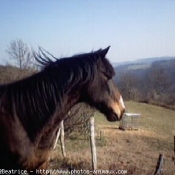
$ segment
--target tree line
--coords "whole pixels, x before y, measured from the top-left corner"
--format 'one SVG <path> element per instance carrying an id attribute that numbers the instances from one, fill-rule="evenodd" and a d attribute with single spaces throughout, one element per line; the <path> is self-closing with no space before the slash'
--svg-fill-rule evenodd
<path id="1" fill-rule="evenodd" d="M 116 68 L 116 75 L 115 80 L 125 100 L 131 100 L 148 103 L 153 103 L 159 105 L 171 106 L 175 106 L 175 82 L 174 78 L 175 72 L 175 59 L 172 59 L 174 60 L 155 62 L 153 62 L 149 68 L 145 69 L 143 69 L 129 70 L 124 67 L 118 71 L 118 68 Z"/>

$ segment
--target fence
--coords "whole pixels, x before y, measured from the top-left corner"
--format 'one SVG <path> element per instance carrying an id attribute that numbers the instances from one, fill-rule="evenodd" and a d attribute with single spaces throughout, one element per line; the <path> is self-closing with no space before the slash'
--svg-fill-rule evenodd
<path id="1" fill-rule="evenodd" d="M 115 170 L 122 169 L 127 170 L 128 174 L 128 175 L 133 174 L 140 174 L 144 175 L 148 174 L 153 175 L 170 175 L 174 173 L 175 175 L 175 169 L 174 162 L 171 160 L 175 160 L 174 159 L 172 154 L 174 154 L 173 151 L 162 151 L 161 155 L 160 153 L 159 155 L 157 150 L 156 153 L 151 154 L 146 150 L 145 149 L 146 152 L 141 153 L 140 154 L 138 149 L 133 150 L 125 149 L 121 148 L 121 149 L 116 148 L 116 152 L 112 152 L 110 151 L 106 153 L 108 154 L 102 155 L 103 154 L 98 154 L 98 160 L 96 156 L 92 160 L 88 159 L 89 163 L 91 160 L 93 163 L 91 167 L 91 168 L 89 166 L 86 168 L 95 169 L 102 169 L 103 162 L 100 162 L 103 160 L 103 156 L 105 158 L 107 163 L 110 163 L 107 161 L 111 159 L 109 155 L 113 154 L 112 156 L 116 154 L 116 158 L 114 162 L 106 166 L 105 165 L 103 169 L 111 169 L 117 171 Z M 75 168 L 78 169 L 82 169 L 81 164 L 81 163 Z M 81 154 L 80 157 L 75 158 L 81 160 L 79 161 L 83 161 Z M 103 149 L 103 147 L 98 147 L 97 145 L 97 149 L 99 149 L 99 151 Z M 102 139 L 105 139 L 106 135 L 104 135 Z M 120 132 L 123 136 L 124 132 Z M 126 134 L 133 134 L 128 132 L 127 132 Z M 130 151 L 134 152 L 132 155 Z M 88 142 L 88 139 L 84 141 Z M 137 157 L 137 159 L 136 159 L 132 157 Z M 73 161 L 72 157 L 70 161 Z M 120 142 L 117 144 L 120 145 Z M 84 159 L 87 161 L 87 158 Z M 97 160 L 98 162 L 98 167 L 97 164 Z M 118 153 L 118 154 L 115 153 L 119 152 Z M 99 141 L 98 139 L 97 142 Z M 83 151 L 82 154 L 83 156 Z M 93 153 L 92 156 L 93 158 Z"/>
<path id="2" fill-rule="evenodd" d="M 174 167 L 175 162 L 175 135 L 174 137 L 171 141 L 171 145 L 173 145 L 174 144 L 174 150 L 172 149 L 168 151 L 161 149 L 157 151 L 157 150 L 156 146 L 149 150 L 156 150 L 156 153 L 149 153 L 146 149 L 145 152 L 147 153 L 142 153 L 137 150 L 137 148 L 131 150 L 127 149 L 120 148 L 120 141 L 122 140 L 126 140 L 126 144 L 127 144 L 131 143 L 136 145 L 140 143 L 136 143 L 138 142 L 133 143 L 132 134 L 135 138 L 135 134 L 139 133 L 140 129 L 138 132 L 125 132 L 117 131 L 117 127 L 111 132 L 116 132 L 121 134 L 121 140 L 118 139 L 118 135 L 115 136 L 113 140 L 114 142 L 117 137 L 117 144 L 113 147 L 116 149 L 115 153 L 113 148 L 111 153 L 109 150 L 105 156 L 106 161 L 110 160 L 110 156 L 108 158 L 108 153 L 109 155 L 111 154 L 112 156 L 116 154 L 116 158 L 114 162 L 111 164 L 109 164 L 108 168 L 116 170 L 120 168 L 120 169 L 124 169 L 128 171 L 128 174 L 141 174 L 145 175 L 148 174 L 153 175 L 153 174 L 157 175 L 159 174 L 168 175 L 175 174 L 175 165 Z M 92 153 L 92 163 L 93 169 L 103 168 L 103 163 L 100 161 L 104 159 L 102 155 L 98 154 L 98 160 L 96 154 L 94 158 Z M 107 136 L 107 132 L 106 135 L 101 135 L 101 140 L 105 140 Z M 127 134 L 130 135 L 130 140 L 127 139 L 122 136 Z M 134 128 L 139 128 L 139 122 L 138 122 L 136 126 L 134 124 Z M 111 145 L 107 143 L 104 148 L 104 149 L 109 146 Z M 97 149 L 103 149 L 103 144 L 101 147 L 97 147 Z M 133 120 L 128 120 L 131 124 L 132 125 Z M 136 117 L 140 121 L 140 115 Z M 132 157 L 137 157 L 136 161 L 136 163 L 134 158 Z M 135 152 L 131 155 L 130 152 L 134 152 L 133 151 Z M 97 145 L 98 145 L 99 140 L 97 140 Z M 90 162 L 91 161 L 88 157 L 88 161 Z M 97 167 L 97 160 L 99 161 Z M 154 139 L 151 141 L 156 142 Z M 140 137 L 142 137 L 142 134 L 140 134 Z M 80 167 L 76 167 L 81 169 L 81 165 Z M 89 120 L 88 118 L 88 122 L 89 124 Z M 95 136 L 92 137 L 95 138 Z M 147 141 L 144 142 L 147 143 Z M 121 127 L 121 122 L 120 125 Z M 93 153 L 93 148 L 92 151 Z M 93 163 L 96 162 L 95 164 Z M 174 142 L 173 141 L 174 138 Z"/>
<path id="3" fill-rule="evenodd" d="M 94 117 L 90 117 L 89 124 L 90 122 L 90 144 L 91 150 L 92 164 L 92 168 L 93 170 L 97 169 L 97 154 L 96 150 L 95 137 L 95 130 L 94 121 Z M 53 149 L 55 149 L 59 138 L 60 137 L 61 148 L 63 156 L 64 157 L 66 157 L 66 154 L 64 140 L 64 121 L 61 121 L 60 127 L 57 133 L 56 139 Z"/>

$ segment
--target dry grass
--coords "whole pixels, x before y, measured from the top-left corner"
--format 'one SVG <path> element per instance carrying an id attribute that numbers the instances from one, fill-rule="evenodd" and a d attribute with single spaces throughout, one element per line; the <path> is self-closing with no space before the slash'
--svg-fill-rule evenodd
<path id="1" fill-rule="evenodd" d="M 22 69 L 12 66 L 1 66 L 0 64 L 0 84 L 4 84 L 13 82 L 20 79 L 27 77 L 35 73 L 36 73 L 36 71 L 31 69 Z"/>
<path id="2" fill-rule="evenodd" d="M 122 131 L 118 129 L 118 123 L 111 123 L 106 121 L 105 117 L 97 113 L 96 116 L 96 124 L 97 136 L 101 130 L 102 135 L 101 140 L 98 135 L 96 141 L 97 149 L 98 169 L 109 170 L 119 170 L 123 169 L 128 171 L 128 174 L 141 175 L 147 175 L 154 174 L 158 158 L 160 153 L 165 155 L 165 160 L 163 174 L 166 175 L 171 175 L 175 174 L 175 167 L 172 161 L 173 154 L 173 137 L 175 134 L 175 112 L 170 110 L 159 107 L 143 104 L 132 102 L 127 102 L 126 105 L 129 112 L 134 112 L 141 113 L 140 128 L 138 131 Z M 85 169 L 83 170 L 91 169 L 91 160 L 90 147 L 89 140 L 85 139 L 82 137 L 75 137 L 71 139 L 66 139 L 65 143 L 67 155 L 66 160 L 62 157 L 59 144 L 53 154 L 53 158 L 51 164 L 51 168 L 64 169 Z"/>

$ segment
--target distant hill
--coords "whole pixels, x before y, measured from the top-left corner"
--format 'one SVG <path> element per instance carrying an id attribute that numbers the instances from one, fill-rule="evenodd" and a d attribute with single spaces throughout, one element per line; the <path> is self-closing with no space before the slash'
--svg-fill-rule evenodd
<path id="1" fill-rule="evenodd" d="M 122 64 L 115 67 L 115 70 L 116 74 L 115 79 L 116 83 L 125 99 L 131 100 L 144 101 L 153 101 L 157 103 L 160 103 L 168 105 L 175 105 L 175 77 L 174 79 L 175 73 L 175 58 L 171 57 L 159 57 L 161 58 L 148 59 L 140 60 L 132 62 Z"/>
<path id="2" fill-rule="evenodd" d="M 114 63 L 112 63 L 114 67 L 117 67 L 123 65 L 121 66 L 126 65 L 151 65 L 153 62 L 158 61 L 164 61 L 168 60 L 175 59 L 175 57 L 170 57 L 166 56 L 168 57 L 157 57 L 147 58 L 139 59 L 132 61 L 120 62 L 116 63 L 118 62 Z"/>
<path id="3" fill-rule="evenodd" d="M 150 68 L 155 65 L 156 66 L 158 65 L 162 67 L 168 71 L 168 72 L 172 72 L 169 74 L 175 73 L 175 57 L 157 57 L 155 58 L 139 59 L 139 60 L 128 62 L 124 62 L 117 65 L 115 63 L 114 66 L 116 71 L 119 75 L 125 72 L 132 71 L 133 74 L 141 75 L 146 72 L 149 71 Z"/>
<path id="4" fill-rule="evenodd" d="M 119 65 L 115 67 L 115 71 L 116 71 L 118 77 L 120 77 L 121 74 L 126 73 L 131 73 L 138 76 L 144 76 L 149 72 L 152 67 L 156 66 L 160 66 L 168 73 L 174 83 L 175 67 L 175 58 L 173 57 L 160 57 L 158 58 L 152 58 L 141 60 L 130 62 Z"/>

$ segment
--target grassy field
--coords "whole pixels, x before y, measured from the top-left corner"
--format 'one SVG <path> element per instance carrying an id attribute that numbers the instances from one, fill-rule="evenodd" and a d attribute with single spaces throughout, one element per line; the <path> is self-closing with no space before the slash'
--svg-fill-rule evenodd
<path id="1" fill-rule="evenodd" d="M 170 110 L 163 108 L 155 106 L 133 102 L 126 102 L 127 112 L 140 113 L 141 117 L 139 121 L 139 130 L 135 131 L 123 131 L 118 128 L 120 123 L 116 122 L 112 123 L 107 121 L 105 117 L 101 114 L 97 112 L 95 114 L 96 133 L 97 133 L 96 139 L 97 151 L 98 169 L 109 170 L 127 170 L 127 175 L 150 175 L 154 174 L 156 167 L 157 161 L 160 153 L 164 154 L 165 160 L 163 168 L 163 174 L 167 175 L 171 175 L 175 174 L 175 166 L 172 160 L 174 155 L 173 148 L 174 147 L 173 138 L 175 134 L 175 111 Z M 79 170 L 82 169 L 87 170 L 92 169 L 91 160 L 91 154 L 89 140 L 83 136 L 79 135 L 65 140 L 65 144 L 67 155 L 68 156 L 64 159 L 61 153 L 59 144 L 56 149 L 53 153 L 51 164 L 51 168 L 62 169 L 66 169 L 70 168 Z"/>

